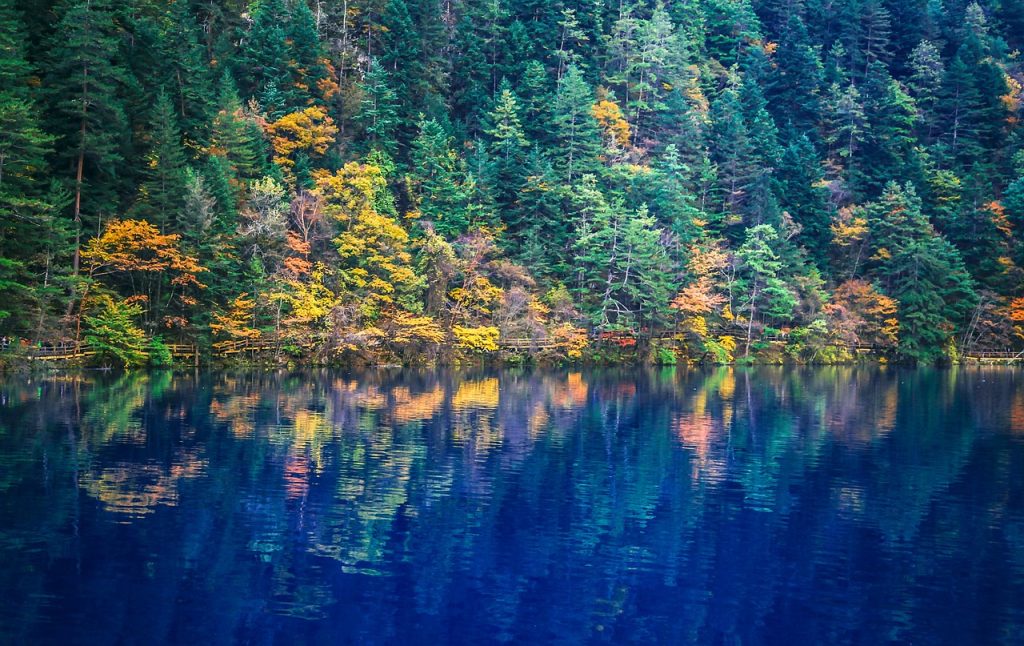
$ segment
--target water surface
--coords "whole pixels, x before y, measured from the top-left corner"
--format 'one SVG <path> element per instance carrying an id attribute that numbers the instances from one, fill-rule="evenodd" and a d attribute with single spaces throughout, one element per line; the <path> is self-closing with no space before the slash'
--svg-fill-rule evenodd
<path id="1" fill-rule="evenodd" d="M 567 371 L 163 374 L 8 379 L 0 385 L 0 643 L 585 643 L 1022 643 L 1024 627 L 1024 374 L 1008 369 L 927 370 L 722 368 Z"/>

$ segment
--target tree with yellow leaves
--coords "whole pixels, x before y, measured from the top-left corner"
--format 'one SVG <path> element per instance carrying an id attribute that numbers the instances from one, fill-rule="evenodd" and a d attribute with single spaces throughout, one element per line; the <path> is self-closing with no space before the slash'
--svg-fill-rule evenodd
<path id="1" fill-rule="evenodd" d="M 417 309 L 416 299 L 424 284 L 413 268 L 411 255 L 408 250 L 409 234 L 395 218 L 381 211 L 382 195 L 386 190 L 386 181 L 381 169 L 375 165 L 350 162 L 334 173 L 322 171 L 315 174 L 315 192 L 322 197 L 324 214 L 336 222 L 340 231 L 334 242 L 341 261 L 338 275 L 340 283 L 347 296 L 357 301 L 360 314 L 372 323 L 385 311 L 394 308 Z"/>
<path id="2" fill-rule="evenodd" d="M 824 312 L 829 319 L 830 327 L 840 340 L 850 345 L 864 344 L 887 348 L 894 348 L 898 341 L 899 325 L 897 318 L 898 304 L 896 300 L 881 293 L 869 282 L 855 279 L 847 281 L 838 286 L 833 294 L 831 301 L 824 306 Z"/>
<path id="3" fill-rule="evenodd" d="M 213 348 L 223 350 L 239 342 L 253 341 L 259 339 L 261 335 L 260 331 L 255 327 L 254 317 L 255 311 L 255 300 L 251 299 L 247 293 L 242 293 L 235 298 L 226 311 L 214 313 L 210 325 L 210 329 L 216 337 L 222 339 L 213 344 Z"/>
<path id="4" fill-rule="evenodd" d="M 494 352 L 498 350 L 499 331 L 498 328 L 491 326 L 465 327 L 456 325 L 452 329 L 452 331 L 457 347 L 476 352 Z"/>
<path id="5" fill-rule="evenodd" d="M 275 291 L 272 297 L 281 305 L 287 305 L 288 313 L 281 322 L 279 333 L 287 340 L 301 346 L 305 346 L 323 340 L 323 335 L 327 330 L 327 323 L 338 299 L 328 285 L 331 274 L 327 266 L 322 263 L 317 263 L 305 271 L 282 279 L 282 289 Z"/>
<path id="6" fill-rule="evenodd" d="M 265 126 L 274 152 L 273 159 L 284 171 L 289 182 L 294 184 L 296 179 L 303 180 L 302 174 L 308 173 L 308 162 L 312 159 L 323 155 L 334 141 L 338 129 L 323 107 L 315 106 L 288 114 Z"/>
<path id="7" fill-rule="evenodd" d="M 724 281 L 724 272 L 728 264 L 728 255 L 719 243 L 712 242 L 690 246 L 687 266 L 690 282 L 683 286 L 668 306 L 682 317 L 681 326 L 682 330 L 696 336 L 698 341 L 705 346 L 702 351 L 707 351 L 707 341 L 711 338 L 707 317 L 716 314 L 720 319 L 725 318 L 723 308 L 728 299 L 717 290 L 716 286 Z"/>
<path id="8" fill-rule="evenodd" d="M 622 111 L 608 91 L 598 93 L 598 100 L 591 106 L 591 112 L 604 134 L 606 153 L 612 161 L 618 161 L 625 156 L 629 149 L 632 136 L 631 128 Z"/>

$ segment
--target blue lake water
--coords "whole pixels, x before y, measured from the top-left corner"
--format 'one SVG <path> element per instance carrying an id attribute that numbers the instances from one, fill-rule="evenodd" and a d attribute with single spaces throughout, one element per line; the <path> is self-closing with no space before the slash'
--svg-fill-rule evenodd
<path id="1" fill-rule="evenodd" d="M 704 370 L 269 372 L 20 378 L 0 382 L 0 644 L 553 643 L 873 644 L 880 643 L 1024 643 L 1024 373 L 1002 368 L 958 370 L 723 368 Z"/>

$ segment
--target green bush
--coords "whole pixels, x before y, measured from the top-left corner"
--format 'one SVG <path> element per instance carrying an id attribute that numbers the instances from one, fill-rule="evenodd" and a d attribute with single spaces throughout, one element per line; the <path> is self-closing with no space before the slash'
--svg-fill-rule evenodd
<path id="1" fill-rule="evenodd" d="M 677 364 L 678 360 L 676 353 L 672 349 L 664 347 L 656 347 L 654 350 L 654 363 L 657 365 L 672 366 Z"/>
<path id="2" fill-rule="evenodd" d="M 86 331 L 83 338 L 92 348 L 100 360 L 113 361 L 127 367 L 145 366 L 148 359 L 146 338 L 143 332 L 135 323 L 133 319 L 143 313 L 140 305 L 117 302 L 109 296 L 104 295 L 94 300 L 91 309 L 97 313 L 84 316 Z"/>
<path id="3" fill-rule="evenodd" d="M 173 356 L 169 348 L 160 336 L 155 336 L 150 340 L 148 349 L 149 359 L 149 365 L 153 367 L 170 367 L 173 363 Z"/>

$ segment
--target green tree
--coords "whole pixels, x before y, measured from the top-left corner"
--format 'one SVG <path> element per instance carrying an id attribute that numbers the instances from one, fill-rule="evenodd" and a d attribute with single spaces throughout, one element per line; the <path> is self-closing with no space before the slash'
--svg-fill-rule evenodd
<path id="1" fill-rule="evenodd" d="M 902 186 L 890 182 L 881 198 L 865 208 L 871 242 L 872 254 L 868 264 L 868 273 L 884 287 L 886 293 L 899 302 L 898 315 L 900 326 L 899 352 L 908 359 L 925 362 L 940 359 L 944 350 L 965 323 L 977 300 L 973 282 L 957 250 L 938 234 L 921 210 L 921 203 L 911 185 Z"/>
<path id="2" fill-rule="evenodd" d="M 74 197 L 72 215 L 76 230 L 76 239 L 73 269 L 77 275 L 79 266 L 81 229 L 95 230 L 100 217 L 115 215 L 120 185 L 118 180 L 123 162 L 123 141 L 127 128 L 121 87 L 128 81 L 120 54 L 120 35 L 109 0 L 65 0 L 59 7 L 59 23 L 50 44 L 45 83 L 49 101 L 52 130 L 60 136 L 56 146 L 57 168 L 70 169 Z"/>
<path id="3" fill-rule="evenodd" d="M 432 223 L 435 231 L 450 240 L 465 232 L 473 221 L 476 208 L 472 202 L 474 183 L 463 163 L 451 147 L 451 138 L 435 119 L 420 121 L 420 133 L 412 143 L 411 166 L 411 175 L 413 191 L 422 218 Z"/>
<path id="4" fill-rule="evenodd" d="M 777 320 L 787 320 L 796 306 L 796 298 L 780 276 L 785 266 L 773 247 L 779 239 L 778 232 L 770 224 L 762 224 L 747 229 L 745 241 L 735 252 L 741 278 L 740 285 L 739 311 L 744 312 L 747 319 L 744 355 L 748 357 L 755 323 L 758 319 Z"/>
<path id="5" fill-rule="evenodd" d="M 372 62 L 359 87 L 362 93 L 359 111 L 356 116 L 356 121 L 361 124 L 371 149 L 381 150 L 394 157 L 398 150 L 396 132 L 399 122 L 398 118 L 397 95 L 390 85 L 389 73 L 377 62 Z"/>
<path id="6" fill-rule="evenodd" d="M 663 232 L 644 207 L 634 212 L 626 211 L 620 202 L 609 203 L 598 189 L 594 176 L 584 176 L 574 193 L 578 221 L 575 247 L 577 251 L 578 291 L 581 301 L 586 303 L 593 324 L 602 329 L 639 332 L 644 323 L 656 322 L 667 310 L 673 287 L 671 264 L 662 241 Z"/>
<path id="7" fill-rule="evenodd" d="M 208 150 L 211 156 L 223 159 L 232 180 L 249 181 L 262 177 L 268 170 L 268 148 L 262 129 L 245 113 L 233 79 L 229 73 L 225 72 L 220 83 L 217 111 L 211 124 L 209 137 L 210 143 Z"/>
<path id="8" fill-rule="evenodd" d="M 601 135 L 592 111 L 594 96 L 576 64 L 570 64 L 559 83 L 554 99 L 552 122 L 554 137 L 553 153 L 556 166 L 566 182 L 570 183 L 582 174 L 595 173 L 599 167 L 599 156 L 602 149 Z"/>
<path id="9" fill-rule="evenodd" d="M 489 126 L 485 133 L 491 138 L 488 146 L 489 162 L 485 179 L 486 187 L 503 221 L 510 225 L 515 234 L 521 226 L 525 215 L 518 208 L 519 195 L 526 181 L 526 166 L 527 152 L 530 145 L 525 136 L 519 115 L 518 99 L 507 82 L 503 82 L 502 88 L 489 117 Z"/>
<path id="10" fill-rule="evenodd" d="M 202 41 L 202 32 L 192 12 L 190 0 L 173 0 L 160 22 L 157 61 L 161 66 L 157 82 L 167 90 L 179 123 L 184 131 L 186 140 L 195 148 L 207 141 L 206 130 L 216 105 L 213 79 Z"/>
<path id="11" fill-rule="evenodd" d="M 186 190 L 186 160 L 181 144 L 181 136 L 177 123 L 177 115 L 168 95 L 161 93 L 157 98 L 150 121 L 149 133 L 150 149 L 144 160 L 144 178 L 140 186 L 139 197 L 134 207 L 134 212 L 155 223 L 161 231 L 166 231 L 178 220 Z"/>
<path id="12" fill-rule="evenodd" d="M 84 340 L 101 360 L 115 361 L 126 367 L 137 367 L 145 365 L 148 359 L 146 335 L 134 320 L 143 313 L 142 306 L 137 303 L 130 304 L 118 301 L 108 295 L 102 295 L 93 299 L 92 305 L 83 320 L 85 327 Z"/>

